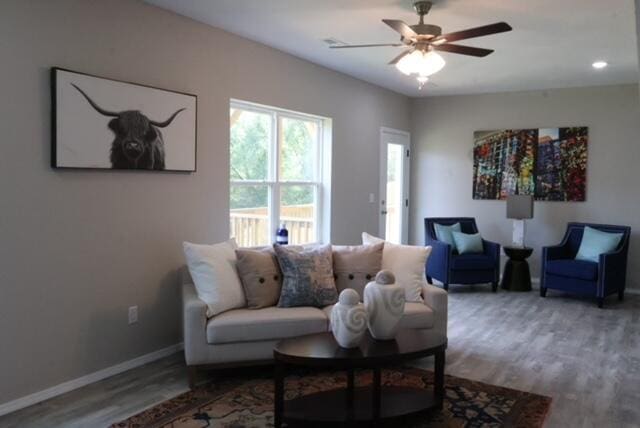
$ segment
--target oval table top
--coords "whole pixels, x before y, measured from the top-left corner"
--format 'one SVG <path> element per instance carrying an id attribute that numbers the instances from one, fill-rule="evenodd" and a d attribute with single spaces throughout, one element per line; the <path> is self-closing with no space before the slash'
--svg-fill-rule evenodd
<path id="1" fill-rule="evenodd" d="M 340 347 L 335 340 L 331 332 L 313 334 L 281 340 L 274 348 L 274 358 L 278 361 L 293 364 L 315 366 L 340 364 L 349 366 L 374 365 L 397 362 L 429 356 L 446 349 L 447 345 L 447 338 L 441 334 L 425 330 L 404 329 L 399 331 L 394 340 L 376 340 L 367 332 L 358 347 L 349 349 Z"/>

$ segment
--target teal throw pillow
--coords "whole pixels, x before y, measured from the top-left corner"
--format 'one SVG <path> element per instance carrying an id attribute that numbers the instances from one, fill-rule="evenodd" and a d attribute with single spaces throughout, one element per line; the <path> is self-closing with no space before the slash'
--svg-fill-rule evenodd
<path id="1" fill-rule="evenodd" d="M 459 232 L 452 232 L 453 237 L 459 254 L 483 253 L 483 241 L 481 236 L 479 233 L 475 234 L 467 234 Z"/>
<path id="2" fill-rule="evenodd" d="M 450 245 L 455 252 L 456 248 L 456 244 L 452 236 L 452 232 L 461 232 L 461 227 L 459 222 L 449 226 L 436 223 L 435 222 L 434 227 L 435 233 L 437 240 L 444 242 Z"/>
<path id="3" fill-rule="evenodd" d="M 585 226 L 581 243 L 577 254 L 575 258 L 577 260 L 599 262 L 599 255 L 605 253 L 611 252 L 617 248 L 623 237 L 623 233 L 615 233 L 605 232 L 586 226 Z"/>

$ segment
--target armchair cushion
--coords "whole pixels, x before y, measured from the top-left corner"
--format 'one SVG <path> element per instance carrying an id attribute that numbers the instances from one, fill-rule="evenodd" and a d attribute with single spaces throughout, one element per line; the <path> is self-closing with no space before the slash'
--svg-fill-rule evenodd
<path id="1" fill-rule="evenodd" d="M 595 229 L 585 225 L 582 238 L 578 252 L 576 256 L 576 260 L 581 260 L 594 262 L 598 263 L 600 254 L 608 253 L 616 249 L 624 236 L 623 233 L 610 233 Z"/>
<path id="2" fill-rule="evenodd" d="M 452 232 L 453 238 L 455 242 L 457 250 L 459 254 L 474 254 L 483 253 L 484 249 L 482 237 L 479 233 L 473 234 L 467 234 L 460 232 Z"/>
<path id="3" fill-rule="evenodd" d="M 461 226 L 459 222 L 452 225 L 445 225 L 437 223 L 434 223 L 434 229 L 437 240 L 444 242 L 450 245 L 455 252 L 456 248 L 456 244 L 452 234 L 452 232 L 461 232 Z"/>
<path id="4" fill-rule="evenodd" d="M 487 255 L 483 254 L 463 254 L 452 256 L 452 264 L 451 268 L 454 270 L 487 270 L 494 269 L 496 264 L 494 260 Z"/>
<path id="5" fill-rule="evenodd" d="M 558 260 L 548 260 L 546 263 L 546 273 L 561 276 L 580 279 L 590 281 L 596 281 L 598 274 L 598 263 L 588 261 L 568 259 L 562 259 Z"/>

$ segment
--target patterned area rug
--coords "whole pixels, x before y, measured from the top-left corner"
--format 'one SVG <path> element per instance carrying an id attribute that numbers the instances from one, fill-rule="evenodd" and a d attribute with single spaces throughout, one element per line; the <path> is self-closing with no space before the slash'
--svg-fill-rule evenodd
<path id="1" fill-rule="evenodd" d="M 111 427 L 119 428 L 152 427 L 175 428 L 215 427 L 220 428 L 244 428 L 273 427 L 273 382 L 271 376 L 253 376 L 223 379 L 200 387 L 158 405 Z M 486 427 L 542 427 L 551 403 L 552 398 L 450 376 L 445 376 L 446 394 L 443 411 L 406 418 L 402 423 L 403 428 Z M 296 376 L 288 376 L 286 380 L 286 400 L 311 393 L 343 387 L 347 384 L 345 372 L 325 373 L 301 373 Z M 433 388 L 433 372 L 412 368 L 397 368 L 383 371 L 383 384 Z M 371 371 L 357 372 L 356 386 L 371 384 Z"/>

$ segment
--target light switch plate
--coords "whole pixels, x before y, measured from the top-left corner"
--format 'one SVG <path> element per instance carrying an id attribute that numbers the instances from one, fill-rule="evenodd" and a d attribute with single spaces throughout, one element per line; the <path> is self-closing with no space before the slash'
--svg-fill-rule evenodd
<path id="1" fill-rule="evenodd" d="M 138 322 L 138 306 L 130 306 L 128 310 L 128 324 L 133 324 Z"/>

